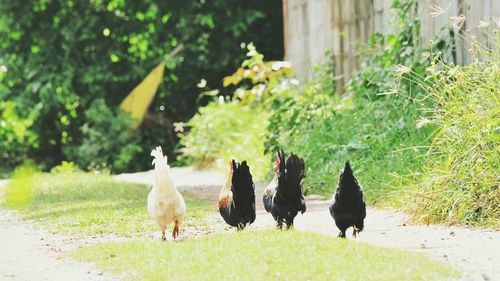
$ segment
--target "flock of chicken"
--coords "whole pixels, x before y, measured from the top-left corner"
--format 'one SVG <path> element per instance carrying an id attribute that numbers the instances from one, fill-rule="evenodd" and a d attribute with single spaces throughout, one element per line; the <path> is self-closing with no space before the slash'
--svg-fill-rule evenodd
<path id="1" fill-rule="evenodd" d="M 273 179 L 264 191 L 263 200 L 265 210 L 271 214 L 276 222 L 278 228 L 291 228 L 298 213 L 306 213 L 306 203 L 302 191 L 302 181 L 304 177 L 305 164 L 303 159 L 292 153 L 287 159 L 283 149 L 278 149 L 278 155 L 275 163 Z M 250 169 L 246 161 L 239 163 L 232 159 L 230 163 L 230 170 L 225 183 L 222 188 L 219 199 L 219 211 L 225 222 L 239 230 L 243 230 L 248 225 L 252 224 L 256 219 L 255 196 L 255 188 Z M 176 240 L 186 209 L 186 205 L 182 196 L 176 188 L 169 174 L 169 166 L 160 146 L 152 151 L 155 180 L 151 191 L 148 196 L 148 213 L 156 221 L 162 232 L 162 240 L 166 239 L 165 234 L 166 228 L 170 223 L 174 223 L 172 237 Z M 350 165 L 348 161 L 340 174 L 338 186 L 329 205 L 329 211 L 340 231 L 339 237 L 345 238 L 347 228 L 353 226 L 353 237 L 363 230 L 366 208 L 361 187 L 354 176 Z"/>

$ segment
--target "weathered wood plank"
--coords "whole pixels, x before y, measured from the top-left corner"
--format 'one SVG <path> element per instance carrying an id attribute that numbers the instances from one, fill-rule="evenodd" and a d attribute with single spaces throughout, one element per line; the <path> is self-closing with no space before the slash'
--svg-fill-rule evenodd
<path id="1" fill-rule="evenodd" d="M 306 79 L 311 77 L 313 66 L 328 61 L 324 54 L 328 51 L 332 51 L 332 57 L 335 68 L 335 75 L 344 77 L 338 83 L 337 90 L 340 94 L 342 86 L 346 83 L 357 66 L 359 57 L 356 48 L 361 44 L 366 43 L 372 32 L 379 32 L 385 34 L 394 32 L 393 27 L 389 24 L 393 15 L 390 9 L 393 0 L 286 0 L 285 5 L 286 17 L 284 21 L 287 25 L 285 29 L 286 43 L 286 59 L 291 61 L 299 78 Z M 422 44 L 426 44 L 431 39 L 442 32 L 448 33 L 451 28 L 450 17 L 457 17 L 463 13 L 466 19 L 463 29 L 455 30 L 456 58 L 457 63 L 462 64 L 470 62 L 469 45 L 462 38 L 466 28 L 482 42 L 486 42 L 485 29 L 478 29 L 479 20 L 490 21 L 492 26 L 497 24 L 493 19 L 500 20 L 500 0 L 418 0 L 417 16 L 421 21 L 421 32 Z M 432 8 L 436 5 L 442 7 L 444 11 L 441 15 L 431 16 Z"/>

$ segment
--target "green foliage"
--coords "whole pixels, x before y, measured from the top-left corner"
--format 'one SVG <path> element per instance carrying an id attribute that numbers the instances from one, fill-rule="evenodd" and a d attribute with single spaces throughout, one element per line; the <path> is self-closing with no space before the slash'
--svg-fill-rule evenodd
<path id="1" fill-rule="evenodd" d="M 413 73 L 412 79 L 422 84 L 425 88 L 433 105 L 432 108 L 423 107 L 425 111 L 433 113 L 429 120 L 437 129 L 433 136 L 433 141 L 429 151 L 427 167 L 418 194 L 411 210 L 416 219 L 426 222 L 445 222 L 500 227 L 500 181 L 498 172 L 500 168 L 500 71 L 499 67 L 500 57 L 498 50 L 487 50 L 477 42 L 471 40 L 474 62 L 466 66 L 448 66 L 439 61 L 429 69 L 433 74 L 425 79 Z M 500 41 L 497 27 L 496 32 L 496 47 Z"/>
<path id="2" fill-rule="evenodd" d="M 36 110 L 32 111 L 28 116 L 24 117 L 18 113 L 15 103 L 7 101 L 0 101 L 0 174 L 5 170 L 16 166 L 26 160 L 28 152 L 31 149 L 38 147 L 38 139 L 36 134 L 30 130 L 36 115 Z"/>
<path id="3" fill-rule="evenodd" d="M 264 61 L 264 56 L 257 51 L 252 42 L 247 47 L 248 49 L 247 58 L 241 65 L 232 75 L 228 76 L 223 79 L 223 86 L 226 87 L 233 85 L 237 86 L 233 96 L 234 100 L 242 104 L 248 104 L 262 102 L 271 95 L 285 90 L 290 86 L 288 76 L 292 74 L 291 63 L 282 61 Z"/>
<path id="4" fill-rule="evenodd" d="M 221 99 L 221 102 L 213 101 L 206 106 L 201 108 L 199 112 L 186 124 L 191 127 L 188 135 L 182 137 L 181 143 L 184 147 L 182 150 L 185 156 L 194 161 L 194 164 L 198 166 L 210 166 L 215 164 L 219 169 L 224 170 L 228 167 L 228 163 L 232 159 L 239 161 L 247 160 L 255 180 L 263 180 L 267 174 L 267 167 L 270 160 L 264 153 L 264 145 L 262 140 L 265 138 L 267 131 L 267 124 L 268 114 L 264 112 L 253 110 L 249 107 Z"/>
<path id="5" fill-rule="evenodd" d="M 422 155 L 427 151 L 418 146 L 425 146 L 432 127 L 417 130 L 414 126 L 420 115 L 415 99 L 418 95 L 418 84 L 407 80 L 399 81 L 394 73 L 393 65 L 403 63 L 411 65 L 419 73 L 424 72 L 431 59 L 424 55 L 418 39 L 419 29 L 418 21 L 408 20 L 407 15 L 414 12 L 414 1 L 395 1 L 393 8 L 399 13 L 395 20 L 401 32 L 384 36 L 375 34 L 363 52 L 366 61 L 347 89 L 349 94 L 341 98 L 334 92 L 335 84 L 332 64 L 327 64 L 319 68 L 314 79 L 301 88 L 295 86 L 287 76 L 291 72 L 287 67 L 274 69 L 277 73 L 266 71 L 273 68 L 271 63 L 265 63 L 253 46 L 249 46 L 249 59 L 231 76 L 224 78 L 225 85 L 240 83 L 232 99 L 239 103 L 240 107 L 233 106 L 230 111 L 221 105 L 219 111 L 231 116 L 247 115 L 246 104 L 257 115 L 264 111 L 269 117 L 268 128 L 258 135 L 267 136 L 266 140 L 256 137 L 257 145 L 265 140 L 266 162 L 261 166 L 263 171 L 273 171 L 269 159 L 274 157 L 275 148 L 280 145 L 288 152 L 295 152 L 306 160 L 305 192 L 328 194 L 332 193 L 338 181 L 338 172 L 346 160 L 351 160 L 359 179 L 365 186 L 368 201 L 372 203 L 397 205 L 401 203 L 401 189 L 417 177 L 423 160 Z M 193 133 L 186 138 L 193 140 L 195 136 L 202 139 L 198 129 L 207 123 L 205 135 L 211 134 L 209 142 L 202 147 L 214 148 L 216 143 L 226 143 L 227 130 L 235 126 L 227 125 L 227 117 L 208 122 L 208 117 L 216 114 L 205 114 L 206 120 L 202 121 L 203 111 L 193 122 Z M 223 145 L 221 149 L 211 150 L 210 154 L 199 153 L 193 158 L 205 160 L 205 155 L 210 155 L 209 162 L 219 157 L 227 146 Z M 200 149 L 202 141 L 183 142 L 187 151 Z M 254 154 L 254 161 L 265 158 L 260 154 Z M 398 85 L 404 94 L 397 95 Z M 400 72 L 401 77 L 409 74 Z"/>
<path id="6" fill-rule="evenodd" d="M 43 174 L 30 172 L 26 173 L 24 169 L 19 171 L 6 188 L 5 207 L 17 209 L 23 219 L 33 220 L 52 231 L 68 234 L 86 235 L 109 234 L 130 237 L 141 237 L 148 233 L 159 230 L 152 220 L 148 216 L 146 208 L 147 195 L 150 190 L 149 186 L 116 181 L 108 175 L 97 173 L 83 173 L 79 172 Z M 189 228 L 205 229 L 205 218 L 213 209 L 212 203 L 201 199 L 185 196 L 186 203 L 188 208 L 186 219 L 183 225 Z M 29 196 L 10 196 L 9 194 L 17 194 L 29 187 Z"/>
<path id="7" fill-rule="evenodd" d="M 303 91 L 289 91 L 275 101 L 269 129 L 272 133 L 267 144 L 269 148 L 280 145 L 290 152 L 299 153 L 306 161 L 306 175 L 305 184 L 306 192 L 329 194 L 333 192 L 338 182 L 338 173 L 346 160 L 350 160 L 357 176 L 366 191 L 366 199 L 371 203 L 390 205 L 400 205 L 406 200 L 407 186 L 417 179 L 424 160 L 421 156 L 427 151 L 423 148 L 429 143 L 427 139 L 432 129 L 430 125 L 418 131 L 414 125 L 420 117 L 419 105 L 415 99 L 422 96 L 422 90 L 416 82 L 398 78 L 409 76 L 408 70 L 423 74 L 430 63 L 429 57 L 424 55 L 425 48 L 420 45 L 419 34 L 420 23 L 416 17 L 408 16 L 416 13 L 414 1 L 393 1 L 392 8 L 396 14 L 393 23 L 399 32 L 387 35 L 373 34 L 366 46 L 361 49 L 362 59 L 361 67 L 347 86 L 345 97 L 339 97 L 335 92 L 332 66 L 328 64 L 319 69 L 315 79 L 307 84 Z M 401 67 L 402 63 L 413 68 Z"/>
<path id="8" fill-rule="evenodd" d="M 267 130 L 269 115 L 269 101 L 276 95 L 290 87 L 290 82 L 287 76 L 292 72 L 287 62 L 264 62 L 262 54 L 258 53 L 253 44 L 248 44 L 247 60 L 242 63 L 240 68 L 230 76 L 224 78 L 224 86 L 234 85 L 238 86 L 231 98 L 220 96 L 199 111 L 187 124 L 190 128 L 189 134 L 181 136 L 182 154 L 199 166 L 207 166 L 215 164 L 217 168 L 225 170 L 229 161 L 233 158 L 239 161 L 247 160 L 255 180 L 264 180 L 269 173 L 270 156 L 265 155 L 264 140 L 268 134 Z"/>
<path id="9" fill-rule="evenodd" d="M 396 66 L 403 65 L 410 68 L 417 73 L 424 73 L 426 68 L 430 62 L 429 58 L 422 55 L 426 48 L 422 43 L 420 39 L 420 21 L 416 15 L 417 3 L 413 0 L 399 0 L 391 2 L 391 11 L 395 14 L 392 23 L 397 33 L 384 35 L 377 33 L 372 34 L 367 44 L 361 47 L 362 59 L 360 70 L 356 72 L 353 78 L 347 86 L 347 91 L 365 97 L 370 101 L 375 99 L 380 98 L 380 94 L 394 94 L 401 91 L 405 92 L 404 98 L 417 95 L 421 90 L 416 83 L 410 80 L 401 80 L 398 76 L 403 75 L 407 75 L 404 70 L 394 71 Z"/>
<path id="10" fill-rule="evenodd" d="M 51 169 L 51 173 L 70 173 L 75 172 L 79 170 L 78 166 L 73 162 L 62 161 L 62 163 L 61 164 L 56 166 Z"/>
<path id="11" fill-rule="evenodd" d="M 66 153 L 71 159 L 75 159 L 76 164 L 89 170 L 99 170 L 108 169 L 114 172 L 122 172 L 136 169 L 141 167 L 133 160 L 137 155 L 143 152 L 143 148 L 139 145 L 139 136 L 131 130 L 132 119 L 127 113 L 117 110 L 113 110 L 106 105 L 104 99 L 96 99 L 85 113 L 87 122 L 81 128 L 83 136 L 81 145 L 74 147 L 69 147 Z"/>
<path id="12" fill-rule="evenodd" d="M 150 110 L 169 120 L 185 120 L 193 115 L 197 107 L 198 90 L 195 84 L 202 78 L 206 79 L 210 88 L 217 88 L 222 78 L 238 65 L 241 59 L 240 43 L 252 39 L 265 48 L 270 56 L 278 58 L 282 56 L 282 23 L 280 17 L 281 1 L 181 1 L 167 0 L 125 1 L 121 0 L 93 1 L 38 0 L 29 2 L 0 0 L 0 100 L 15 103 L 17 112 L 30 112 L 36 108 L 36 118 L 20 117 L 34 123 L 28 129 L 37 139 L 37 145 L 27 145 L 19 150 L 9 147 L 13 166 L 26 151 L 47 169 L 65 160 L 80 161 L 69 157 L 67 148 L 82 145 L 83 135 L 81 128 L 84 124 L 94 122 L 87 119 L 87 112 L 96 99 L 104 99 L 108 107 L 115 108 L 136 85 L 173 49 L 180 44 L 184 44 L 184 51 L 174 58 L 167 60 L 165 76 Z M 156 124 L 145 124 L 139 132 L 141 146 L 148 148 L 159 144 L 173 148 L 175 141 L 172 131 Z M 149 167 L 149 158 L 140 158 L 132 165 L 126 156 L 117 163 L 109 162 L 105 165 Z"/>
<path id="13" fill-rule="evenodd" d="M 417 131 L 415 125 L 419 112 L 415 104 L 407 104 L 406 100 L 390 95 L 368 102 L 364 96 L 350 96 L 340 97 L 335 94 L 331 79 L 309 83 L 302 92 L 291 92 L 279 97 L 281 101 L 270 119 L 269 132 L 273 132 L 267 145 L 271 148 L 277 145 L 283 146 L 286 151 L 296 153 L 305 159 L 306 165 L 305 192 L 328 194 L 333 192 L 338 182 L 338 173 L 346 160 L 350 160 L 357 176 L 366 191 L 366 198 L 369 203 L 398 205 L 402 202 L 401 194 L 409 180 L 415 177 L 423 160 L 419 157 L 427 151 L 419 147 L 425 143 L 430 131 L 430 126 Z M 327 67 L 323 72 L 318 73 L 318 77 L 332 77 L 331 67 Z"/>
<path id="14" fill-rule="evenodd" d="M 432 261 L 422 255 L 377 247 L 366 244 L 337 239 L 318 234 L 294 231 L 248 231 L 237 233 L 229 233 L 187 240 L 180 243 L 162 243 L 158 241 L 135 241 L 101 244 L 79 249 L 71 255 L 85 262 L 96 262 L 99 268 L 121 275 L 126 273 L 129 280 L 273 280 L 443 280 L 460 277 L 458 272 L 446 265 Z"/>

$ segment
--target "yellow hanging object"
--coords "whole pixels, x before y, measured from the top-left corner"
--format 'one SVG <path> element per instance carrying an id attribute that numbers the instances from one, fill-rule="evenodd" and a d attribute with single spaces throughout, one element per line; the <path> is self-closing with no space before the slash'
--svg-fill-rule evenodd
<path id="1" fill-rule="evenodd" d="M 159 65 L 150 72 L 140 84 L 135 87 L 132 91 L 123 101 L 120 106 L 123 111 L 129 112 L 134 119 L 134 122 L 132 128 L 135 129 L 140 125 L 144 117 L 146 112 L 154 97 L 157 89 L 162 79 L 164 71 L 164 63 L 160 63 Z"/>

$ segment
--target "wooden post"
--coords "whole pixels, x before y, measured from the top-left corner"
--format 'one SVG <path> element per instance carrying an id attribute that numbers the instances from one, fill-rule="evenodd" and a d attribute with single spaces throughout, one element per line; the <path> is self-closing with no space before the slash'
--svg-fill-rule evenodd
<path id="1" fill-rule="evenodd" d="M 283 30 L 284 48 L 284 52 L 285 56 L 287 54 L 288 36 L 288 28 L 287 9 L 288 5 L 287 4 L 287 0 L 282 0 L 282 8 L 283 26 Z"/>
<path id="2" fill-rule="evenodd" d="M 343 47 L 343 30 L 342 7 L 342 0 L 332 0 L 332 18 L 331 23 L 333 31 L 333 56 L 334 74 L 337 79 L 336 82 L 336 91 L 339 95 L 343 93 L 344 82 L 343 79 L 344 54 Z"/>

